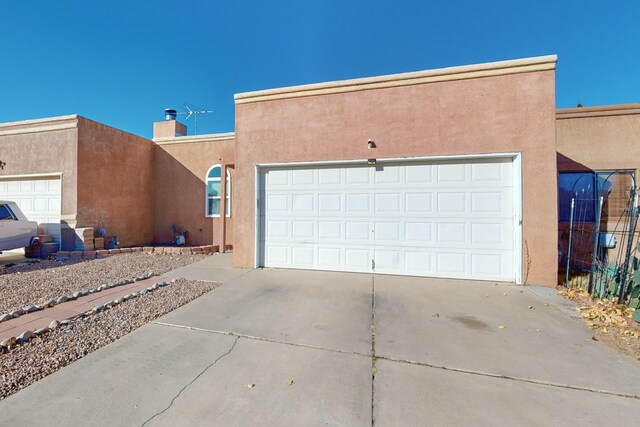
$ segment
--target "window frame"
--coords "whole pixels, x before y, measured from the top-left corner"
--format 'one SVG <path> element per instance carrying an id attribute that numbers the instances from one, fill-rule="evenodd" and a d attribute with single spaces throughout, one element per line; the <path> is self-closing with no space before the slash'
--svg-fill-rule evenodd
<path id="1" fill-rule="evenodd" d="M 222 182 L 221 176 L 216 178 L 214 177 L 209 177 L 209 173 L 216 168 L 220 168 L 220 175 L 222 175 L 222 166 L 219 164 L 215 164 L 208 169 L 205 178 L 205 217 L 210 218 L 220 218 L 220 212 L 213 214 L 208 211 L 209 200 L 221 200 L 221 196 L 209 196 L 208 191 L 209 182 Z M 225 218 L 231 218 L 231 174 L 229 168 L 225 168 L 226 172 L 226 185 L 225 194 L 226 204 L 225 202 L 226 213 Z"/>
<path id="2" fill-rule="evenodd" d="M 11 218 L 8 218 L 0 219 L 0 221 L 18 221 L 18 219 L 16 215 L 11 208 L 9 204 L 0 204 L 0 207 L 4 207 Z"/>
<path id="3" fill-rule="evenodd" d="M 598 205 L 598 199 L 602 194 L 601 182 L 613 182 L 609 179 L 614 175 L 624 173 L 632 176 L 633 183 L 635 181 L 636 171 L 632 169 L 619 169 L 615 170 L 599 169 L 593 169 L 595 170 L 581 171 L 558 171 L 558 222 L 567 222 L 571 219 L 562 215 L 564 211 L 563 209 L 563 203 L 570 203 L 570 199 L 565 201 L 561 200 L 561 177 L 564 176 L 573 174 L 575 175 L 590 176 L 591 182 L 591 196 L 593 203 L 592 212 L 584 222 L 594 222 Z M 579 177 L 575 182 L 576 183 L 580 181 L 583 177 Z"/>

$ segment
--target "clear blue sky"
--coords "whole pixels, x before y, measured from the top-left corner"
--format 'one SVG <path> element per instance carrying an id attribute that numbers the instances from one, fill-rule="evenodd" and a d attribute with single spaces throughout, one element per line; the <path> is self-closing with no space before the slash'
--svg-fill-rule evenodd
<path id="1" fill-rule="evenodd" d="M 0 122 L 76 113 L 139 135 L 151 137 L 153 121 L 162 120 L 164 107 L 180 109 L 185 101 L 216 112 L 199 118 L 199 134 L 234 130 L 234 93 L 270 88 L 558 53 L 557 86 L 557 107 L 570 107 L 580 102 L 586 106 L 640 101 L 640 1 L 477 1 L 363 1 L 335 0 L 103 1 L 6 1 L 0 7 Z"/>

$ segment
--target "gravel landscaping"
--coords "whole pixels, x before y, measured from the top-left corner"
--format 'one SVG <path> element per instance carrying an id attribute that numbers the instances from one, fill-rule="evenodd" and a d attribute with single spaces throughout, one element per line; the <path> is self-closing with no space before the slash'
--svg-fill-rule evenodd
<path id="1" fill-rule="evenodd" d="M 153 254 L 138 252 L 139 253 L 119 254 L 104 258 L 88 260 L 67 260 L 63 261 L 45 260 L 35 263 L 21 264 L 6 268 L 0 267 L 0 314 L 9 312 L 13 310 L 44 303 L 48 299 L 54 299 L 64 295 L 70 295 L 77 291 L 94 288 L 104 283 L 114 283 L 122 280 L 129 279 L 152 272 L 158 275 L 203 259 L 209 255 Z"/>
<path id="2" fill-rule="evenodd" d="M 60 326 L 43 335 L 39 336 L 0 355 L 0 400 L 52 373 L 74 361 L 106 345 L 149 322 L 216 288 L 220 283 L 192 281 L 180 279 L 168 286 L 161 287 L 154 291 L 129 300 L 93 315 L 73 321 L 64 326 Z"/>

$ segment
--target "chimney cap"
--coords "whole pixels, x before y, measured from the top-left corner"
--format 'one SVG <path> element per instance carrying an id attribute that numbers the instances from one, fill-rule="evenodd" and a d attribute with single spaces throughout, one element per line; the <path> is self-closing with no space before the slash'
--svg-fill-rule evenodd
<path id="1" fill-rule="evenodd" d="M 164 110 L 165 114 L 165 120 L 168 121 L 172 120 L 176 120 L 177 114 L 176 110 L 168 108 Z"/>

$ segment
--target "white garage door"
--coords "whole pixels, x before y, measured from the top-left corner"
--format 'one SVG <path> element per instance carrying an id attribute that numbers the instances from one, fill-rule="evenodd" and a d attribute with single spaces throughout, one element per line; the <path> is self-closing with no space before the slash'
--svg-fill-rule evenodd
<path id="1" fill-rule="evenodd" d="M 514 230 L 515 226 L 513 158 L 464 161 L 411 162 L 370 165 L 296 167 L 260 169 L 260 211 L 258 261 L 260 266 L 395 274 L 488 280 L 515 281 Z"/>
<path id="2" fill-rule="evenodd" d="M 15 201 L 29 220 L 36 221 L 44 228 L 45 233 L 53 235 L 55 241 L 60 243 L 61 231 L 60 232 L 61 209 L 61 181 L 59 177 L 21 177 L 8 179 L 0 177 L 0 200 L 6 200 Z"/>

